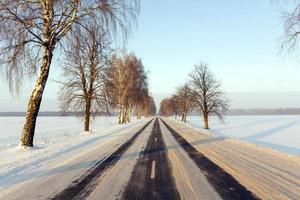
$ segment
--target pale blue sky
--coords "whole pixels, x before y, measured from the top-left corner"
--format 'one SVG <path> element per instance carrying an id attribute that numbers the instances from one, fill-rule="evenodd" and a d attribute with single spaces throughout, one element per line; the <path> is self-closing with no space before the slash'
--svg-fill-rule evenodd
<path id="1" fill-rule="evenodd" d="M 188 74 L 194 65 L 201 61 L 209 64 L 212 71 L 223 84 L 223 88 L 227 93 L 232 102 L 232 107 L 250 108 L 255 107 L 300 107 L 300 59 L 295 51 L 294 55 L 286 56 L 280 52 L 280 41 L 283 34 L 283 21 L 281 17 L 281 11 L 293 6 L 275 1 L 267 0 L 229 0 L 225 1 L 217 0 L 190 0 L 186 1 L 172 0 L 141 0 L 141 11 L 137 30 L 133 31 L 128 43 L 128 51 L 134 51 L 143 61 L 146 67 L 150 72 L 150 88 L 158 104 L 162 97 L 165 97 L 172 93 L 176 87 L 184 83 L 188 78 Z M 2 81 L 1 87 L 0 111 L 15 110 L 25 110 L 26 105 L 32 83 L 24 82 L 24 89 L 18 98 L 12 98 L 7 91 L 7 85 Z M 56 110 L 56 94 L 58 89 L 56 85 L 51 79 L 58 79 L 59 71 L 57 66 L 53 66 L 41 110 Z"/>

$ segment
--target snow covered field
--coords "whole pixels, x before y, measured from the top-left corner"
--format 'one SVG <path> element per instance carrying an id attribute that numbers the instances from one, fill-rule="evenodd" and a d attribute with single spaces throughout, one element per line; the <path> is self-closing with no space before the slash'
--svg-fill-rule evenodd
<path id="1" fill-rule="evenodd" d="M 248 189 L 254 193 L 257 194 L 260 199 L 279 199 L 283 200 L 292 199 L 300 199 L 300 172 L 299 168 L 300 164 L 300 156 L 292 155 L 251 143 L 234 138 L 228 138 L 220 136 L 213 137 L 213 135 L 203 133 L 203 130 L 199 129 L 194 126 L 189 124 L 177 123 L 173 120 L 168 120 L 169 124 L 176 130 L 202 154 L 229 173 L 237 180 Z"/>
<path id="2" fill-rule="evenodd" d="M 34 143 L 35 147 L 29 150 L 25 150 L 18 148 L 18 144 L 24 117 L 0 117 L 0 194 L 1 192 L 1 188 L 16 182 L 15 177 L 25 177 L 22 175 L 47 162 L 61 158 L 66 157 L 67 160 L 70 155 L 75 155 L 96 145 L 123 136 L 122 131 L 135 126 L 143 122 L 145 120 L 137 120 L 133 119 L 131 123 L 124 125 L 117 124 L 117 117 L 99 117 L 91 124 L 92 134 L 81 134 L 83 129 L 83 124 L 81 120 L 75 117 L 39 117 L 37 125 Z"/>
<path id="3" fill-rule="evenodd" d="M 225 123 L 219 122 L 216 118 L 212 117 L 210 120 L 210 126 L 211 130 L 215 135 L 229 137 L 238 138 L 246 141 L 265 146 L 270 147 L 275 150 L 284 152 L 292 154 L 300 155 L 300 116 L 294 115 L 279 115 L 275 116 L 226 116 L 224 121 Z M 197 128 L 202 128 L 202 117 L 198 116 L 187 116 L 188 123 Z"/>
<path id="4" fill-rule="evenodd" d="M 75 117 L 40 117 L 35 140 L 36 148 L 25 150 L 17 147 L 23 121 L 23 118 L 7 117 L 0 119 L 1 130 L 0 135 L 0 199 L 44 199 L 56 195 L 62 188 L 66 188 L 76 177 L 80 177 L 96 163 L 105 159 L 114 152 L 127 140 L 140 130 L 150 119 L 134 120 L 130 123 L 125 125 L 118 125 L 115 117 L 109 118 L 99 118 L 92 124 L 93 134 L 82 134 L 82 122 Z M 228 139 L 221 136 L 236 137 L 248 141 L 274 147 L 278 150 L 278 146 L 290 153 L 300 152 L 298 130 L 299 130 L 300 116 L 228 116 L 224 125 L 213 118 L 210 124 L 213 132 L 217 135 L 215 139 L 209 134 L 200 134 L 204 131 L 199 129 L 202 125 L 201 117 L 188 117 L 189 124 L 176 123 L 173 119 L 166 121 L 175 129 L 201 152 L 218 165 L 234 176 L 239 182 L 264 199 L 271 199 L 270 196 L 281 197 L 275 199 L 299 199 L 299 169 L 300 157 L 278 152 L 236 139 Z M 99 179 L 103 184 L 99 184 L 92 195 L 120 195 L 121 188 L 127 183 L 139 153 L 146 145 L 152 126 L 148 126 L 145 130 L 145 134 L 141 134 L 123 156 L 127 159 L 121 159 Z M 168 148 L 168 155 L 171 160 L 173 170 L 180 175 L 175 178 L 179 187 L 190 189 L 185 180 L 192 180 L 198 188 L 203 189 L 203 183 L 199 183 L 198 176 L 189 179 L 194 173 L 199 174 L 196 167 L 190 167 L 194 163 L 185 156 L 183 152 L 174 141 L 165 127 L 161 125 L 162 134 Z M 205 195 L 206 190 L 197 192 Z M 274 138 L 279 138 L 278 144 Z M 183 189 L 179 191 L 187 191 Z"/>
<path id="5" fill-rule="evenodd" d="M 37 124 L 34 144 L 38 147 L 45 147 L 49 144 L 55 143 L 60 141 L 64 141 L 72 138 L 83 132 L 83 119 L 78 118 L 74 117 L 39 117 Z M 24 121 L 24 117 L 0 117 L 0 151 L 8 148 L 13 147 L 18 145 L 23 123 Z M 103 130 L 117 123 L 117 117 L 100 117 L 91 123 L 91 130 Z"/>

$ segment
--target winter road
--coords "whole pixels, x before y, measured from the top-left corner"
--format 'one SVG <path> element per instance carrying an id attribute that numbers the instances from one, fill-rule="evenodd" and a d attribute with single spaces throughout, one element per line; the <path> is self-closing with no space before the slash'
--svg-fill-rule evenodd
<path id="1" fill-rule="evenodd" d="M 214 138 L 205 139 L 197 143 L 188 141 L 187 136 L 183 137 L 182 131 L 188 134 L 188 129 L 178 128 L 180 126 L 168 120 L 158 118 L 153 118 L 122 132 L 119 136 L 107 141 L 100 143 L 88 151 L 67 162 L 62 162 L 60 166 L 55 168 L 54 172 L 41 173 L 36 178 L 17 184 L 19 187 L 14 187 L 8 191 L 3 199 L 101 199 L 170 199 L 174 200 L 179 199 L 226 199 L 230 200 L 241 199 L 245 199 L 249 200 L 262 198 L 255 190 L 250 189 L 234 176 L 230 170 L 226 170 L 218 164 L 215 160 L 208 157 L 197 148 L 202 141 L 211 142 L 219 142 Z"/>

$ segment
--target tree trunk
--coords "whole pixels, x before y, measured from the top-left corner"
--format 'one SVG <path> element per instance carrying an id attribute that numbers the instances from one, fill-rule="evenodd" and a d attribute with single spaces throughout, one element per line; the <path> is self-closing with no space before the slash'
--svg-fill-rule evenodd
<path id="1" fill-rule="evenodd" d="M 184 111 L 182 114 L 181 121 L 184 122 L 184 117 L 185 115 Z"/>
<path id="2" fill-rule="evenodd" d="M 122 106 L 121 109 L 119 119 L 119 124 L 123 124 L 126 123 L 126 110 L 125 106 Z"/>
<path id="3" fill-rule="evenodd" d="M 120 106 L 119 115 L 118 119 L 118 123 L 121 124 L 123 123 L 123 106 Z"/>
<path id="4" fill-rule="evenodd" d="M 204 129 L 209 129 L 208 120 L 208 114 L 207 113 L 203 113 L 204 121 Z"/>
<path id="5" fill-rule="evenodd" d="M 33 142 L 36 124 L 37 117 L 39 112 L 40 106 L 42 99 L 43 93 L 45 88 L 49 73 L 51 63 L 53 54 L 52 53 L 52 49 L 47 49 L 49 48 L 44 47 L 42 64 L 40 69 L 40 73 L 38 79 L 36 80 L 35 87 L 31 95 L 28 103 L 26 115 L 25 120 L 22 131 L 22 133 L 20 141 L 20 145 L 26 147 L 31 147 L 33 146 Z"/>
<path id="6" fill-rule="evenodd" d="M 129 109 L 128 108 L 127 119 L 128 124 L 131 120 L 131 115 L 132 111 L 133 110 Z"/>
<path id="7" fill-rule="evenodd" d="M 183 111 L 181 121 L 185 123 L 186 123 L 186 118 L 187 114 L 188 113 L 184 112 Z"/>
<path id="8" fill-rule="evenodd" d="M 126 123 L 126 109 L 124 106 L 122 113 L 122 118 L 121 122 L 122 124 Z"/>
<path id="9" fill-rule="evenodd" d="M 86 103 L 85 113 L 84 120 L 84 131 L 88 132 L 90 129 L 90 114 L 91 102 L 89 98 Z"/>
<path id="10" fill-rule="evenodd" d="M 131 122 L 130 121 L 130 115 L 131 113 L 130 108 L 125 108 L 124 116 L 124 120 L 123 123 Z"/>
<path id="11" fill-rule="evenodd" d="M 127 108 L 124 109 L 123 118 L 123 123 L 126 124 L 127 116 Z"/>

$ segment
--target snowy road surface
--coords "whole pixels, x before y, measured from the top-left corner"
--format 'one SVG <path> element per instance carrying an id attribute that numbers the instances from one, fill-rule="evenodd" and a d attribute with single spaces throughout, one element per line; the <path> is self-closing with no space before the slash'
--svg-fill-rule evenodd
<path id="1" fill-rule="evenodd" d="M 156 119 L 154 123 L 152 131 L 145 148 L 138 160 L 135 166 L 130 180 L 127 185 L 124 192 L 123 199 L 175 199 L 173 200 L 179 199 L 179 195 L 176 188 L 172 175 L 170 164 L 168 160 L 166 146 L 165 146 L 160 127 L 158 120 Z"/>
<path id="2" fill-rule="evenodd" d="M 173 128 L 190 144 L 209 159 L 233 176 L 236 180 L 252 192 L 262 199 L 267 199 L 282 200 L 291 199 L 296 200 L 300 199 L 300 157 L 280 152 L 254 144 L 231 138 L 223 137 L 214 137 L 208 133 L 203 133 L 202 130 L 169 119 L 165 121 Z"/>
<path id="3" fill-rule="evenodd" d="M 106 140 L 100 139 L 66 156 L 61 155 L 51 160 L 40 163 L 37 167 L 8 178 L 0 177 L 0 199 L 112 199 L 255 199 L 300 199 L 300 161 L 299 157 L 274 152 L 268 149 L 234 139 L 227 139 L 220 137 L 215 137 L 171 120 L 154 118 L 144 120 L 138 123 L 134 123 L 125 129 L 119 129 L 111 133 L 116 136 Z"/>

